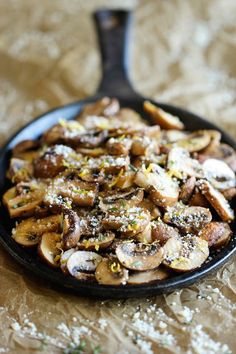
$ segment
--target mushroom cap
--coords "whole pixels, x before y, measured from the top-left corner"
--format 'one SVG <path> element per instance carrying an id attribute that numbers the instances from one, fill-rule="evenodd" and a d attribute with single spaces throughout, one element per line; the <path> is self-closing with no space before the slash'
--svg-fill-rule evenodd
<path id="1" fill-rule="evenodd" d="M 132 270 L 142 271 L 149 270 L 157 268 L 163 259 L 163 249 L 157 243 L 147 244 L 140 243 L 136 244 L 133 242 L 125 242 L 117 246 L 116 251 L 116 255 L 121 264 L 125 267 Z"/>
<path id="2" fill-rule="evenodd" d="M 208 242 L 200 238 L 195 236 L 189 237 L 180 239 L 169 239 L 164 246 L 164 252 L 165 256 L 163 264 L 173 270 L 179 272 L 185 272 L 193 270 L 200 267 L 206 260 L 209 255 L 209 251 Z"/>
<path id="3" fill-rule="evenodd" d="M 230 188 L 232 188 L 236 186 L 236 180 L 234 171 L 223 161 L 216 159 L 210 158 L 212 159 L 209 159 L 205 160 L 202 166 L 204 171 L 204 175 L 205 177 L 216 189 L 223 190 Z"/>
<path id="4" fill-rule="evenodd" d="M 188 203 L 194 191 L 196 183 L 196 179 L 193 175 L 192 177 L 188 178 L 184 183 L 181 188 L 181 192 L 180 193 L 179 198 L 184 204 Z"/>
<path id="5" fill-rule="evenodd" d="M 121 209 L 128 209 L 136 206 L 142 202 L 144 193 L 141 188 L 132 188 L 125 191 L 112 191 L 112 193 L 106 193 L 105 197 L 100 197 L 99 207 L 103 212 L 110 211 L 115 211 Z"/>
<path id="6" fill-rule="evenodd" d="M 229 225 L 225 222 L 212 222 L 208 224 L 200 231 L 199 235 L 200 237 L 208 242 L 209 247 L 218 248 L 222 246 L 227 243 L 232 235 L 232 230 L 231 230 Z"/>
<path id="7" fill-rule="evenodd" d="M 63 239 L 62 241 L 63 249 L 68 249 L 72 248 L 76 246 L 81 236 L 82 230 L 79 217 L 75 212 L 71 210 L 68 210 L 64 212 L 63 217 Z"/>
<path id="8" fill-rule="evenodd" d="M 115 237 L 115 234 L 111 232 L 102 232 L 104 233 L 100 233 L 94 236 L 89 237 L 85 237 L 78 242 L 77 245 L 78 249 L 85 250 L 99 251 L 101 249 L 105 249 L 110 246 L 113 241 Z"/>
<path id="9" fill-rule="evenodd" d="M 60 256 L 57 260 L 56 256 L 59 256 L 61 252 L 61 235 L 57 233 L 53 232 L 47 232 L 42 235 L 42 236 L 38 246 L 38 252 L 41 258 L 47 263 L 51 266 L 55 267 L 59 267 L 59 262 Z"/>
<path id="10" fill-rule="evenodd" d="M 171 174 L 172 175 L 180 179 L 193 176 L 195 177 L 202 178 L 203 176 L 203 170 L 201 165 L 196 159 L 192 159 L 189 152 L 185 149 L 177 146 L 178 147 L 174 147 L 168 152 L 167 168 Z"/>
<path id="11" fill-rule="evenodd" d="M 153 270 L 140 272 L 134 272 L 131 274 L 129 274 L 128 283 L 134 285 L 151 283 L 160 281 L 166 279 L 170 276 L 170 274 L 166 269 L 158 267 L 158 268 Z"/>
<path id="12" fill-rule="evenodd" d="M 161 244 L 159 245 L 163 245 L 166 243 L 168 239 L 172 238 L 176 238 L 180 237 L 178 230 L 178 229 L 175 228 L 167 224 L 160 220 L 156 221 L 153 221 L 151 224 L 151 232 L 152 242 L 157 241 Z"/>
<path id="13" fill-rule="evenodd" d="M 129 274 L 128 270 L 123 267 L 116 258 L 112 257 L 108 259 L 104 258 L 98 265 L 96 269 L 95 275 L 96 279 L 99 284 L 110 285 L 125 285 L 127 282 Z"/>
<path id="14" fill-rule="evenodd" d="M 69 258 L 67 262 L 67 267 L 69 272 L 72 276 L 77 277 L 77 274 L 82 272 L 83 273 L 90 273 L 95 271 L 98 264 L 102 261 L 102 257 L 96 253 L 94 252 L 89 251 L 85 251 L 81 250 L 83 251 L 77 251 L 72 254 Z"/>
<path id="15" fill-rule="evenodd" d="M 76 251 L 75 248 L 70 248 L 72 249 L 66 250 L 66 251 L 61 253 L 60 261 L 60 265 L 61 269 L 64 274 L 69 274 L 69 272 L 67 266 L 67 262 L 70 256 Z"/>

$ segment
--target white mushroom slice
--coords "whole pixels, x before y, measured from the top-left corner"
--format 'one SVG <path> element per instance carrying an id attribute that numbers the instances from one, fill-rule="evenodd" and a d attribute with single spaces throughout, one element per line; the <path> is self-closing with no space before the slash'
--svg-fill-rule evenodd
<path id="1" fill-rule="evenodd" d="M 118 192 L 114 191 L 112 193 L 108 193 L 105 197 L 100 197 L 99 208 L 104 212 L 108 211 L 109 212 L 119 211 L 121 209 L 128 209 L 137 206 L 142 201 L 144 193 L 142 189 L 138 188 L 135 189 L 133 188 L 126 191 L 120 191 L 122 192 L 116 191 Z"/>
<path id="2" fill-rule="evenodd" d="M 72 248 L 76 246 L 81 236 L 82 232 L 81 224 L 80 223 L 80 219 L 76 213 L 77 212 L 71 211 L 73 210 L 69 210 L 65 212 L 64 213 L 62 226 L 63 224 L 63 233 L 62 231 L 63 237 L 62 244 L 64 250 Z"/>
<path id="3" fill-rule="evenodd" d="M 232 235 L 232 232 L 229 225 L 227 223 L 223 222 L 212 222 L 207 225 L 201 230 L 199 235 L 200 237 L 208 242 L 209 247 L 212 247 L 217 248 L 222 246 L 227 243 Z"/>
<path id="4" fill-rule="evenodd" d="M 159 148 L 157 144 L 157 143 L 153 142 L 155 141 L 146 136 L 142 137 L 138 137 L 134 139 L 133 140 L 131 150 L 131 154 L 135 156 L 139 156 L 148 155 L 152 152 L 159 153 Z"/>
<path id="5" fill-rule="evenodd" d="M 208 181 L 204 180 L 199 180 L 198 183 L 200 189 L 204 196 L 216 211 L 223 221 L 228 222 L 232 221 L 234 218 L 234 212 L 231 208 L 228 202 L 225 198 L 222 193 L 221 193 L 211 185 Z"/>
<path id="6" fill-rule="evenodd" d="M 101 256 L 94 252 L 86 251 L 75 251 L 69 258 L 67 262 L 67 266 L 69 273 L 73 276 L 77 278 L 77 277 L 81 279 L 81 273 L 91 273 L 95 271 L 98 265 L 102 260 Z"/>
<path id="7" fill-rule="evenodd" d="M 165 258 L 163 264 L 173 270 L 177 272 L 184 272 L 193 270 L 200 267 L 206 260 L 209 255 L 209 251 L 208 242 L 198 237 L 193 236 L 191 237 L 186 237 L 181 240 L 175 239 L 169 239 L 164 246 Z"/>
<path id="8" fill-rule="evenodd" d="M 61 222 L 62 218 L 61 215 L 55 215 L 47 217 L 40 219 L 36 219 L 32 217 L 22 221 L 18 224 L 17 224 L 16 228 L 12 230 L 12 236 L 15 241 L 23 246 L 30 247 L 37 245 L 40 240 L 43 233 L 48 232 L 56 232 L 60 231 L 61 227 Z"/>
<path id="9" fill-rule="evenodd" d="M 150 219 L 152 220 L 156 219 L 161 216 L 161 212 L 160 210 L 153 201 L 148 198 L 144 198 L 138 206 L 149 211 L 150 215 Z"/>
<path id="10" fill-rule="evenodd" d="M 115 234 L 111 232 L 103 232 L 93 237 L 85 238 L 81 239 L 80 241 L 77 245 L 78 249 L 85 250 L 98 251 L 102 249 L 105 249 L 110 246 L 113 241 L 115 237 Z"/>
<path id="11" fill-rule="evenodd" d="M 117 246 L 116 251 L 116 255 L 121 264 L 125 267 L 132 270 L 141 271 L 149 270 L 157 268 L 163 260 L 163 249 L 157 243 L 147 244 L 140 243 L 136 244 L 132 242 L 125 242 Z"/>
<path id="12" fill-rule="evenodd" d="M 194 191 L 196 182 L 196 178 L 194 176 L 189 178 L 188 178 L 184 184 L 182 185 L 180 194 L 179 198 L 184 204 L 188 203 Z"/>
<path id="13" fill-rule="evenodd" d="M 128 284 L 136 285 L 141 284 L 145 284 L 160 281 L 166 279 L 171 275 L 169 273 L 166 269 L 158 267 L 157 269 L 148 271 L 140 272 L 134 272 L 134 273 L 129 275 Z"/>
<path id="14" fill-rule="evenodd" d="M 158 241 L 162 247 L 170 238 L 176 238 L 180 237 L 179 233 L 177 229 L 167 224 L 160 220 L 156 220 L 158 221 L 153 221 L 151 224 L 151 233 L 152 241 Z"/>
<path id="15" fill-rule="evenodd" d="M 167 169 L 168 169 L 170 174 L 180 179 L 191 176 L 202 178 L 203 176 L 203 170 L 201 165 L 196 159 L 192 159 L 190 156 L 189 152 L 185 149 L 181 147 L 173 147 L 170 151 L 168 155 L 167 165 Z"/>
<path id="16" fill-rule="evenodd" d="M 123 267 L 116 258 L 112 258 L 110 259 L 103 259 L 99 264 L 97 267 L 95 274 L 96 279 L 99 284 L 110 285 L 125 285 L 127 282 L 129 275 L 129 274 L 128 270 Z"/>
<path id="17" fill-rule="evenodd" d="M 189 133 L 185 131 L 175 130 L 163 130 L 162 133 L 162 140 L 163 142 L 172 143 L 185 138 L 189 135 Z"/>
<path id="18" fill-rule="evenodd" d="M 48 232 L 43 234 L 39 243 L 38 248 L 38 252 L 41 258 L 47 263 L 53 267 L 59 267 L 60 263 L 61 243 L 61 235 L 57 233 L 53 232 Z"/>
<path id="19" fill-rule="evenodd" d="M 167 130 L 171 129 L 182 130 L 184 129 L 184 125 L 180 120 L 179 118 L 171 114 L 166 112 L 160 108 L 159 108 L 150 102 L 145 100 L 144 105 L 144 109 L 152 118 L 155 124 L 157 124 L 162 128 Z"/>
<path id="20" fill-rule="evenodd" d="M 124 136 L 120 136 L 118 137 L 113 137 L 108 140 L 106 144 L 106 148 L 107 148 L 109 154 L 114 155 L 124 155 L 124 156 L 128 155 L 132 144 L 132 140 L 131 139 Z"/>
<path id="21" fill-rule="evenodd" d="M 176 226 L 182 230 L 188 232 L 195 232 L 211 221 L 212 217 L 211 212 L 206 208 L 194 206 L 193 207 L 189 207 L 180 203 L 172 207 L 168 208 L 167 212 L 165 213 L 163 218 L 164 222 L 172 224 Z"/>
<path id="22" fill-rule="evenodd" d="M 204 176 L 216 189 L 223 190 L 235 187 L 236 185 L 235 173 L 232 170 L 225 162 L 217 159 L 207 159 L 203 164 L 202 166 L 204 171 Z"/>
<path id="23" fill-rule="evenodd" d="M 69 274 L 69 272 L 67 266 L 67 262 L 70 256 L 76 251 L 75 248 L 72 248 L 62 253 L 60 259 L 60 265 L 61 269 L 64 274 Z"/>
<path id="24" fill-rule="evenodd" d="M 142 187 L 146 190 L 150 192 L 150 197 L 156 205 L 164 207 L 172 205 L 176 203 L 178 199 L 179 194 L 179 190 L 178 183 L 169 176 L 164 169 L 159 166 L 155 164 L 150 164 L 147 170 L 143 165 L 142 169 L 137 172 L 134 182 L 140 187 Z"/>
<path id="25" fill-rule="evenodd" d="M 136 174 L 136 170 L 137 169 L 133 168 L 135 170 L 127 171 L 123 171 L 123 173 L 119 174 L 116 179 L 114 184 L 117 188 L 124 189 L 132 187 L 134 183 L 134 179 Z"/>

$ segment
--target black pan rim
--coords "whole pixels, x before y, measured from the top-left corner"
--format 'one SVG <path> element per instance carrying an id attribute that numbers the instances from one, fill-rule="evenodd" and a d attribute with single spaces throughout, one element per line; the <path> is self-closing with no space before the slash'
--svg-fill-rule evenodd
<path id="1" fill-rule="evenodd" d="M 215 271 L 229 260 L 236 253 L 236 245 L 230 243 L 226 246 L 211 260 L 210 260 L 197 270 L 177 275 L 172 278 L 162 281 L 138 285 L 115 286 L 109 285 L 102 285 L 95 283 L 90 283 L 79 281 L 69 276 L 65 276 L 64 274 L 54 270 L 44 264 L 39 268 L 37 264 L 33 264 L 12 249 L 10 239 L 7 243 L 2 234 L 7 234 L 7 232 L 0 222 L 0 242 L 9 254 L 27 269 L 36 275 L 46 280 L 55 285 L 61 285 L 65 288 L 70 289 L 82 295 L 86 295 L 90 297 L 105 298 L 117 298 L 140 297 L 157 294 L 161 294 L 185 287 L 192 284 Z M 214 124 L 200 117 L 195 114 L 180 107 L 175 106 L 150 100 L 165 110 L 171 112 L 176 111 L 180 117 L 187 115 L 201 124 L 207 124 L 209 128 L 218 130 L 222 133 L 223 139 L 221 139 L 236 149 L 236 142 L 230 137 L 220 128 Z M 95 101 L 99 96 L 78 101 L 73 102 L 63 106 L 55 108 L 35 118 L 16 132 L 5 144 L 1 149 L 0 154 L 0 161 L 1 161 L 16 137 L 23 131 L 44 117 L 65 108 L 74 107 L 80 108 L 83 104 Z M 140 97 L 140 99 L 134 98 L 134 103 L 146 100 Z M 121 98 L 121 101 L 133 101 L 130 99 Z"/>

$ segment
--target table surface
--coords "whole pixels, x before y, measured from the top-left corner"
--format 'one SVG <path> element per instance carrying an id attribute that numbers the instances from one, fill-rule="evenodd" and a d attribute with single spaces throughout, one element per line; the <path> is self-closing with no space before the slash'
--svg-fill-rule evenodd
<path id="1" fill-rule="evenodd" d="M 1 23 L 0 28 L 0 142 L 4 141 L 21 126 L 40 113 L 52 108 L 94 94 L 101 75 L 99 55 L 94 28 L 90 14 L 97 6 L 134 8 L 134 19 L 131 44 L 130 73 L 131 80 L 138 91 L 159 101 L 171 102 L 196 112 L 221 126 L 236 139 L 236 65 L 235 61 L 236 47 L 236 2 L 232 0 L 186 0 L 108 1 L 58 0 L 52 1 L 40 0 L 0 0 Z M 54 289 L 48 284 L 25 271 L 4 250 L 0 248 L 0 353 L 69 353 L 70 343 L 77 343 L 77 353 L 133 354 L 138 353 L 189 353 L 206 354 L 233 353 L 236 347 L 235 328 L 236 264 L 232 261 L 214 275 L 200 283 L 172 294 L 139 300 L 113 301 L 96 301 L 79 297 L 59 289 Z"/>

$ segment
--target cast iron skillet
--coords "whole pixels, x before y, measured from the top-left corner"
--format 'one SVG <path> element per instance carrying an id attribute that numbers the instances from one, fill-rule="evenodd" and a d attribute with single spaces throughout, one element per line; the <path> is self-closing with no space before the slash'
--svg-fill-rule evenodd
<path id="1" fill-rule="evenodd" d="M 36 139 L 47 129 L 56 123 L 59 118 L 71 119 L 77 116 L 85 104 L 92 102 L 105 95 L 112 97 L 117 97 L 120 101 L 122 106 L 127 106 L 133 108 L 145 117 L 142 107 L 144 98 L 137 94 L 133 89 L 127 77 L 127 33 L 130 21 L 130 14 L 125 11 L 115 11 L 106 10 L 97 12 L 94 16 L 101 48 L 103 72 L 103 77 L 97 93 L 94 97 L 70 104 L 53 110 L 44 114 L 37 118 L 15 134 L 6 144 L 1 151 L 0 156 L 0 190 L 1 196 L 10 186 L 5 177 L 10 155 L 10 150 L 19 142 L 25 139 Z M 62 272 L 51 268 L 42 262 L 36 255 L 35 251 L 30 250 L 23 248 L 14 241 L 11 237 L 11 229 L 13 224 L 9 218 L 5 210 L 1 205 L 0 214 L 0 241 L 4 248 L 20 263 L 35 275 L 48 280 L 51 284 L 58 285 L 62 288 L 69 288 L 81 295 L 99 298 L 118 298 L 141 297 L 170 292 L 175 289 L 187 286 L 204 277 L 224 264 L 233 254 L 236 248 L 236 239 L 235 235 L 224 249 L 218 253 L 212 255 L 212 260 L 205 264 L 200 269 L 184 274 L 176 275 L 175 277 L 156 283 L 146 285 L 130 286 L 105 286 L 94 283 L 94 284 L 81 282 L 69 276 L 65 276 Z M 169 112 L 180 117 L 188 130 L 205 129 L 220 129 L 196 115 L 177 107 L 170 105 L 157 103 L 160 107 Z M 236 143 L 229 137 L 222 130 L 223 141 L 236 148 Z M 150 75 L 152 75 L 151 68 L 150 69 Z"/>

